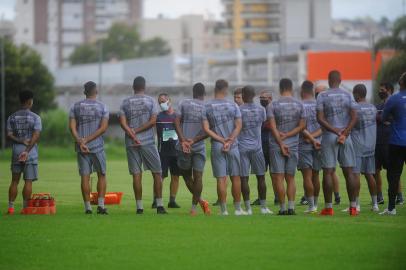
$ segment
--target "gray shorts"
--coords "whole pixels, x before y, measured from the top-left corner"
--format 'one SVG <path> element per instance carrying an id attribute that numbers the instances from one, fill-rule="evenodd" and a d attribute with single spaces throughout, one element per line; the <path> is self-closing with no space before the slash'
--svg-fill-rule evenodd
<path id="1" fill-rule="evenodd" d="M 11 166 L 11 172 L 14 174 L 18 174 L 23 173 L 23 179 L 26 181 L 36 181 L 38 178 L 38 166 L 37 164 L 13 163 Z"/>
<path id="2" fill-rule="evenodd" d="M 89 175 L 94 172 L 96 172 L 105 175 L 106 173 L 106 156 L 104 150 L 99 152 L 95 153 L 84 154 L 80 152 L 77 153 L 77 159 L 79 171 L 79 175 L 84 176 Z"/>
<path id="3" fill-rule="evenodd" d="M 281 149 L 270 149 L 270 161 L 271 173 L 281 173 L 285 174 L 295 175 L 296 170 L 298 163 L 298 151 L 296 150 L 290 149 L 290 156 L 288 157 L 283 156 L 280 150 Z"/>
<path id="4" fill-rule="evenodd" d="M 240 176 L 244 177 L 248 177 L 251 171 L 251 173 L 256 175 L 261 176 L 265 175 L 266 170 L 265 161 L 264 155 L 261 149 L 253 151 L 246 151 L 244 152 L 240 151 L 240 162 L 241 166 L 240 171 Z"/>
<path id="5" fill-rule="evenodd" d="M 336 168 L 337 162 L 338 161 L 341 167 L 354 167 L 356 162 L 355 161 L 355 153 L 352 141 L 350 136 L 348 137 L 343 145 L 337 143 L 337 135 L 329 133 L 323 134 L 321 142 L 321 150 L 322 164 L 322 168 Z"/>
<path id="6" fill-rule="evenodd" d="M 192 169 L 196 171 L 203 172 L 204 170 L 206 160 L 205 149 L 204 151 L 196 152 L 192 152 L 189 154 L 187 154 L 182 151 L 178 151 L 178 155 L 177 162 L 179 168 L 183 170 L 190 170 Z"/>
<path id="7" fill-rule="evenodd" d="M 161 173 L 162 171 L 161 167 L 160 158 L 157 148 L 153 143 L 149 145 L 145 145 L 134 147 L 128 147 L 126 148 L 128 164 L 129 172 L 131 174 L 137 174 L 142 173 L 142 165 L 144 168 L 144 170 L 149 170 L 154 173 Z"/>
<path id="8" fill-rule="evenodd" d="M 358 173 L 367 174 L 375 174 L 375 157 L 373 156 L 369 156 L 365 157 L 356 157 L 356 165 L 353 169 L 353 173 L 355 173 L 360 174 Z"/>
<path id="9" fill-rule="evenodd" d="M 321 152 L 322 151 L 313 149 L 311 150 L 299 150 L 298 163 L 298 170 L 311 168 L 313 170 L 317 171 L 321 170 Z"/>
<path id="10" fill-rule="evenodd" d="M 239 151 L 236 145 L 227 152 L 222 152 L 222 144 L 217 144 L 219 143 L 213 144 L 212 142 L 211 155 L 211 159 L 213 174 L 216 178 L 228 176 L 240 176 L 240 156 Z"/>

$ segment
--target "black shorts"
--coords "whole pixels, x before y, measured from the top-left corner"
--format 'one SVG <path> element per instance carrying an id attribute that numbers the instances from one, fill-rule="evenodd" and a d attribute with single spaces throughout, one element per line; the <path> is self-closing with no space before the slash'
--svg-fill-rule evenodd
<path id="1" fill-rule="evenodd" d="M 160 158 L 162 170 L 162 178 L 164 178 L 168 177 L 168 170 L 169 170 L 171 175 L 174 176 L 179 176 L 180 174 L 180 170 L 177 164 L 177 157 L 175 156 L 162 155 L 160 152 Z"/>
<path id="2" fill-rule="evenodd" d="M 382 168 L 386 170 L 388 168 L 389 152 L 389 146 L 387 145 L 381 144 L 377 144 L 375 148 L 375 166 L 376 170 L 381 170 Z"/>

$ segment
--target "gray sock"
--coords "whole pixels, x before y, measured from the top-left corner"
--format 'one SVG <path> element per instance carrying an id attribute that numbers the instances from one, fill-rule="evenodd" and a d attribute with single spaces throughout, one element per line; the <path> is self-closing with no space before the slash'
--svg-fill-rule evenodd
<path id="1" fill-rule="evenodd" d="M 241 202 L 234 202 L 235 211 L 236 210 L 238 211 L 241 210 Z"/>
<path id="2" fill-rule="evenodd" d="M 89 210 L 91 211 L 92 210 L 91 206 L 90 201 L 86 201 L 85 200 L 84 205 L 86 211 Z"/>
<path id="3" fill-rule="evenodd" d="M 357 201 L 353 201 L 351 202 L 350 203 L 350 207 L 354 207 L 353 208 L 357 207 Z"/>
<path id="4" fill-rule="evenodd" d="M 317 209 L 318 203 L 318 196 L 314 196 L 314 207 L 316 207 Z"/>
<path id="5" fill-rule="evenodd" d="M 286 211 L 286 203 L 284 202 L 282 203 L 280 203 L 280 210 L 282 211 Z"/>
<path id="6" fill-rule="evenodd" d="M 260 200 L 260 204 L 262 208 L 266 208 L 266 200 Z"/>
<path id="7" fill-rule="evenodd" d="M 143 201 L 141 200 L 136 200 L 136 205 L 137 209 L 143 209 Z"/>
<path id="8" fill-rule="evenodd" d="M 374 205 L 377 205 L 377 195 L 373 195 L 371 196 L 372 200 L 372 204 Z"/>
<path id="9" fill-rule="evenodd" d="M 314 196 L 311 196 L 307 198 L 308 202 L 308 205 L 309 209 L 314 208 Z"/>
<path id="10" fill-rule="evenodd" d="M 247 211 L 251 209 L 251 204 L 250 200 L 246 200 L 248 201 L 244 201 L 245 207 Z"/>
<path id="11" fill-rule="evenodd" d="M 326 202 L 325 204 L 325 208 L 329 209 L 333 208 L 332 205 L 332 203 L 328 203 Z"/>
<path id="12" fill-rule="evenodd" d="M 8 208 L 14 208 L 14 202 L 10 201 L 8 203 Z"/>
<path id="13" fill-rule="evenodd" d="M 288 209 L 294 209 L 295 207 L 295 202 L 293 201 L 288 201 Z"/>
<path id="14" fill-rule="evenodd" d="M 104 209 L 105 208 L 104 201 L 106 199 L 102 198 L 99 197 L 98 200 L 98 206 Z"/>
<path id="15" fill-rule="evenodd" d="M 223 213 L 227 211 L 227 207 L 226 203 L 220 203 L 221 212 Z"/>
<path id="16" fill-rule="evenodd" d="M 163 205 L 163 203 L 162 198 L 156 198 L 155 201 L 156 199 L 156 203 L 157 207 L 162 207 Z"/>

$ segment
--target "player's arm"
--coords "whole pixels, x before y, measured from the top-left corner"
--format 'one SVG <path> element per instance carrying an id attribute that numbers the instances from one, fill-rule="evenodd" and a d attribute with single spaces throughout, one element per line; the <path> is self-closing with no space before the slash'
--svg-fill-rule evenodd
<path id="1" fill-rule="evenodd" d="M 26 149 L 22 152 L 20 154 L 18 158 L 18 159 L 20 162 L 24 162 L 27 160 L 29 153 L 38 141 L 40 136 L 40 130 L 34 130 L 34 131 L 30 140 L 27 141 L 26 145 Z"/>
<path id="2" fill-rule="evenodd" d="M 281 151 L 284 156 L 288 156 L 289 154 L 289 150 L 287 146 L 283 143 L 283 141 L 280 136 L 280 133 L 277 128 L 275 119 L 272 117 L 270 118 L 268 118 L 270 129 L 272 135 L 275 139 L 277 143 L 280 147 Z"/>
<path id="3" fill-rule="evenodd" d="M 302 132 L 303 136 L 316 148 L 314 149 L 320 149 L 321 146 L 320 142 L 315 139 L 316 138 L 322 135 L 322 130 L 320 129 L 316 130 L 315 132 L 311 133 L 306 129 L 305 128 Z"/>
<path id="4" fill-rule="evenodd" d="M 234 142 L 237 137 L 240 133 L 242 128 L 242 119 L 240 118 L 236 118 L 234 121 L 234 125 L 235 127 L 233 131 L 229 137 L 228 139 L 233 142 Z"/>
<path id="5" fill-rule="evenodd" d="M 305 129 L 306 125 L 306 123 L 305 119 L 301 119 L 298 126 L 286 133 L 285 134 L 284 138 L 291 137 L 292 137 L 296 135 Z"/>
<path id="6" fill-rule="evenodd" d="M 125 115 L 123 114 L 122 113 L 119 117 L 119 122 L 121 127 L 124 131 L 132 140 L 138 144 L 140 143 L 138 139 L 137 140 L 136 135 L 133 129 L 128 126 L 128 123 Z"/>
<path id="7" fill-rule="evenodd" d="M 156 125 L 157 116 L 158 115 L 154 114 L 150 117 L 149 121 L 137 128 L 136 128 L 132 130 L 136 133 L 135 134 L 142 132 L 151 128 Z"/>
<path id="8" fill-rule="evenodd" d="M 79 137 L 77 130 L 77 123 L 75 118 L 70 118 L 69 121 L 69 128 L 73 137 L 77 143 L 80 143 L 82 138 Z"/>
<path id="9" fill-rule="evenodd" d="M 7 137 L 11 140 L 17 143 L 22 144 L 23 144 L 27 145 L 29 140 L 20 139 L 15 136 L 14 135 L 12 131 L 10 131 L 7 133 Z"/>
<path id="10" fill-rule="evenodd" d="M 176 132 L 178 136 L 180 142 L 182 142 L 186 140 L 185 135 L 184 137 L 183 131 L 181 127 L 181 118 L 180 116 L 176 116 L 175 121 L 174 123 Z"/>
<path id="11" fill-rule="evenodd" d="M 225 144 L 226 142 L 224 138 L 218 135 L 213 131 L 210 129 L 209 122 L 207 120 L 203 120 L 202 124 L 203 129 L 208 136 L 217 141 L 221 143 Z"/>
<path id="12" fill-rule="evenodd" d="M 203 140 L 204 140 L 209 137 L 207 134 L 203 134 L 195 136 L 192 140 L 192 144 L 194 144 Z"/>
<path id="13" fill-rule="evenodd" d="M 329 131 L 339 136 L 340 134 L 340 130 L 336 128 L 335 128 L 329 124 L 325 117 L 325 115 L 323 111 L 322 110 L 318 110 L 317 113 L 317 119 L 320 125 L 328 131 Z"/>
<path id="14" fill-rule="evenodd" d="M 357 110 L 354 108 L 353 107 L 350 111 L 350 121 L 346 128 L 340 133 L 346 137 L 348 137 L 351 132 L 352 128 L 353 128 L 357 121 Z"/>
<path id="15" fill-rule="evenodd" d="M 86 143 L 90 142 L 104 134 L 108 127 L 108 118 L 103 118 L 101 121 L 100 126 L 94 133 L 83 139 L 85 144 L 88 144 Z"/>

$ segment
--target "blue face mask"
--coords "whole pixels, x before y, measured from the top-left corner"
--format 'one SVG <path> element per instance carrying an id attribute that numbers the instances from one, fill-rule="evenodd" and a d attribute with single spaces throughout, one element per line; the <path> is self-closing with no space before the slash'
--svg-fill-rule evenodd
<path id="1" fill-rule="evenodd" d="M 167 101 L 165 102 L 160 104 L 160 107 L 162 111 L 168 111 L 169 109 L 169 101 Z"/>

